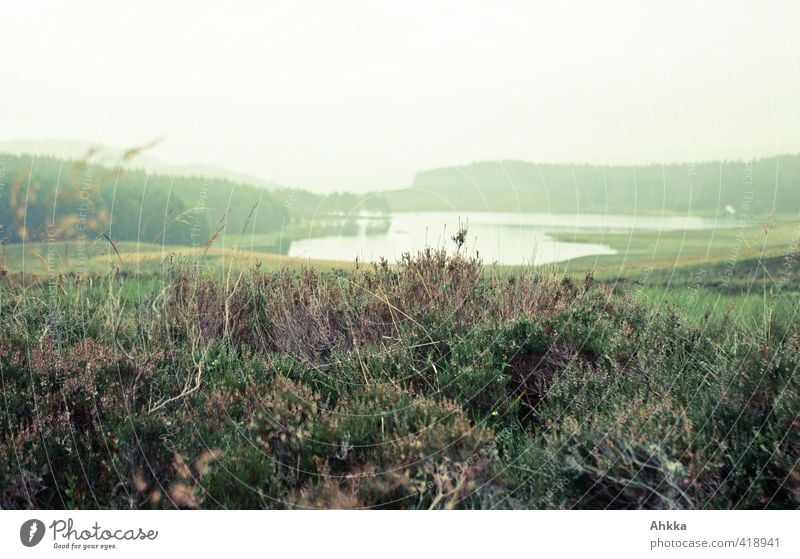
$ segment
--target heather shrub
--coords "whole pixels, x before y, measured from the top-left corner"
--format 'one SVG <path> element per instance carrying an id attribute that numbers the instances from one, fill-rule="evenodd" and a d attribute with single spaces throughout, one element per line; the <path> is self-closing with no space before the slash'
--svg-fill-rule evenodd
<path id="1" fill-rule="evenodd" d="M 372 385 L 365 387 L 361 395 L 345 399 L 316 425 L 302 451 L 301 468 L 317 471 L 319 479 L 300 490 L 300 501 L 315 506 L 336 506 L 336 502 L 326 503 L 326 499 L 344 494 L 349 495 L 348 506 L 431 507 L 449 507 L 464 506 L 491 474 L 495 455 L 491 430 L 471 423 L 457 405 L 446 401 L 438 402 L 422 397 L 416 397 L 392 385 Z"/>
<path id="2" fill-rule="evenodd" d="M 5 412 L 0 427 L 0 508 L 362 508 L 796 508 L 800 497 L 797 366 L 800 361 L 800 331 L 790 322 L 776 327 L 771 314 L 760 325 L 745 327 L 725 317 L 719 321 L 689 319 L 686 307 L 647 305 L 637 290 L 530 269 L 499 272 L 467 257 L 430 249 L 391 265 L 386 262 L 329 272 L 307 269 L 265 273 L 255 270 L 215 276 L 177 264 L 156 278 L 58 278 L 55 291 L 43 284 L 19 286 L 0 279 L 0 396 Z"/>
<path id="3" fill-rule="evenodd" d="M 727 353 L 727 360 L 711 361 L 713 353 L 680 360 L 682 368 L 674 368 L 674 356 L 655 353 L 646 368 L 638 361 L 624 369 L 572 362 L 555 376 L 540 413 L 544 421 L 530 439 L 509 452 L 517 493 L 540 506 L 591 508 L 690 508 L 791 507 L 797 500 L 796 466 L 789 457 L 797 455 L 797 397 L 796 364 L 786 366 L 795 349 L 783 346 L 778 351 L 784 358 L 767 366 L 770 361 L 748 354 Z M 703 344 L 699 348 L 721 348 Z M 779 403 L 771 399 L 780 394 Z"/>

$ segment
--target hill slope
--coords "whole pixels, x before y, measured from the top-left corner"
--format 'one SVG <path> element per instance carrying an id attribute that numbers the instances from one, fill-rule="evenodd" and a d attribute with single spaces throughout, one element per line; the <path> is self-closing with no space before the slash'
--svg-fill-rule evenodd
<path id="1" fill-rule="evenodd" d="M 714 215 L 726 212 L 726 206 L 738 213 L 766 213 L 776 208 L 780 211 L 800 211 L 800 155 L 782 155 L 750 162 L 734 161 L 720 161 L 691 164 L 650 165 L 638 167 L 554 164 L 540 164 L 523 161 L 489 161 L 423 171 L 416 175 L 413 187 L 385 193 L 393 211 L 434 210 L 557 212 L 586 212 L 649 213 L 662 212 Z"/>

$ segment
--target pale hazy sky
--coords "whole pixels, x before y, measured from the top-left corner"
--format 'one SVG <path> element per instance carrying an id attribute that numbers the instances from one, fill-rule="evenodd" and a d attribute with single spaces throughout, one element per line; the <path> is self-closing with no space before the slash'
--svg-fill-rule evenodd
<path id="1" fill-rule="evenodd" d="M 153 155 L 174 163 L 207 163 L 261 176 L 289 186 L 359 190 L 409 185 L 416 170 L 487 159 L 511 158 L 543 162 L 607 162 L 634 163 L 758 156 L 800 151 L 800 2 L 639 2 L 371 1 L 201 2 L 29 1 L 5 4 L 0 42 L 0 140 L 65 137 L 130 147 L 163 136 Z"/>

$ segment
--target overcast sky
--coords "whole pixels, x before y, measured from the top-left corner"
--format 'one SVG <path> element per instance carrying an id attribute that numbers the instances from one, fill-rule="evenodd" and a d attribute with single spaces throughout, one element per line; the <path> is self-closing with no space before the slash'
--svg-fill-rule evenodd
<path id="1" fill-rule="evenodd" d="M 545 162 L 598 162 L 635 163 L 746 157 L 800 151 L 800 2 L 635 2 L 371 1 L 201 2 L 29 1 L 5 4 L 0 42 L 0 139 L 64 138 L 94 141 L 126 147 L 165 137 L 151 155 L 176 163 L 202 162 L 261 176 L 286 185 L 319 189 L 360 190 L 410 185 L 417 170 L 478 160 L 508 158 Z"/>

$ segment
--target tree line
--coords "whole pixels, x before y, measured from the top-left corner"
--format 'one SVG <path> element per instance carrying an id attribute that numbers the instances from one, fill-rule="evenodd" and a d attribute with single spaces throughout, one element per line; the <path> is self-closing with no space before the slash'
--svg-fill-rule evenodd
<path id="1" fill-rule="evenodd" d="M 337 193 L 325 196 L 300 190 L 282 189 L 270 190 L 214 177 L 202 176 L 195 177 L 149 174 L 143 170 L 92 164 L 90 156 L 85 160 L 65 160 L 52 157 L 37 157 L 0 154 L 0 240 L 9 243 L 75 239 L 80 237 L 105 235 L 114 240 L 138 240 L 142 242 L 190 245 L 203 244 L 218 231 L 234 234 L 243 232 L 266 233 L 278 230 L 287 224 L 322 217 L 344 215 L 362 210 L 386 212 L 388 205 L 380 196 L 366 196 Z"/>
<path id="2" fill-rule="evenodd" d="M 542 164 L 516 160 L 478 162 L 467 165 L 435 169 L 417 173 L 413 188 L 387 193 L 392 210 L 435 210 L 558 212 L 666 212 L 714 215 L 728 213 L 748 213 L 761 214 L 773 211 L 800 211 L 800 155 L 783 155 L 750 161 L 721 161 L 659 165 L 621 166 Z"/>

